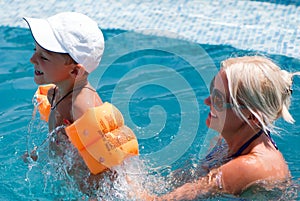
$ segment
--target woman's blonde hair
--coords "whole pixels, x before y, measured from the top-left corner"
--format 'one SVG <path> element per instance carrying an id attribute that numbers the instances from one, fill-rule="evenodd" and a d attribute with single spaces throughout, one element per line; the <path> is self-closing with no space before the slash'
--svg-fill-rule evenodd
<path id="1" fill-rule="evenodd" d="M 245 56 L 243 57 L 231 58 L 222 62 L 222 68 L 225 72 L 228 80 L 228 87 L 232 103 L 237 107 L 234 107 L 234 111 L 238 114 L 250 125 L 249 119 L 245 117 L 239 106 L 242 105 L 246 107 L 259 121 L 259 126 L 266 131 L 268 130 L 275 132 L 273 122 L 281 116 L 286 121 L 290 123 L 294 123 L 294 120 L 289 111 L 290 101 L 292 90 L 292 82 L 293 76 L 300 73 L 290 73 L 284 70 L 282 70 L 273 62 L 271 60 L 261 56 Z"/>

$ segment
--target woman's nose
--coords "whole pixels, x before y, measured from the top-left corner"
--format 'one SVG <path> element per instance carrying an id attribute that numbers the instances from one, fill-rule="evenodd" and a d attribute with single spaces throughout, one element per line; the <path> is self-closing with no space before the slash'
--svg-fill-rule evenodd
<path id="1" fill-rule="evenodd" d="M 204 101 L 205 104 L 209 106 L 211 105 L 211 97 L 209 95 Z"/>

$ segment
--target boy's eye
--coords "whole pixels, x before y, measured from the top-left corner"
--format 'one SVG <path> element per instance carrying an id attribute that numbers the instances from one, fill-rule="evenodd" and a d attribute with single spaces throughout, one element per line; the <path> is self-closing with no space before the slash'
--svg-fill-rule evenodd
<path id="1" fill-rule="evenodd" d="M 36 47 L 33 49 L 35 53 L 39 55 L 39 57 L 43 60 L 49 60 L 47 57 L 43 56 L 43 52 L 37 52 L 37 48 Z"/>
<path id="2" fill-rule="evenodd" d="M 46 57 L 42 56 L 41 57 L 40 55 L 41 59 L 46 60 L 48 60 Z"/>

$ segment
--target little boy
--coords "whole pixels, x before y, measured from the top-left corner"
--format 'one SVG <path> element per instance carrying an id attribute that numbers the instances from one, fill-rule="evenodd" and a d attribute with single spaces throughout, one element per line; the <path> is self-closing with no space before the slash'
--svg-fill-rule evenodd
<path id="1" fill-rule="evenodd" d="M 71 12 L 63 12 L 55 15 L 46 19 L 24 18 L 29 26 L 35 42 L 35 52 L 30 60 L 34 65 L 34 80 L 37 85 L 50 84 L 55 84 L 47 93 L 48 100 L 51 105 L 51 110 L 48 123 L 50 132 L 57 127 L 66 124 L 70 124 L 82 116 L 85 111 L 89 108 L 101 105 L 102 101 L 93 87 L 88 83 L 88 74 L 98 67 L 100 61 L 104 50 L 104 40 L 103 35 L 96 22 L 91 19 L 87 16 L 79 13 Z M 59 145 L 64 143 L 67 139 L 64 132 L 58 132 L 56 138 L 56 143 L 50 143 L 51 150 L 56 150 L 57 154 L 63 151 Z"/>
<path id="2" fill-rule="evenodd" d="M 100 61 L 104 50 L 104 40 L 103 35 L 96 22 L 85 15 L 73 12 L 64 12 L 45 19 L 24 18 L 28 24 L 35 41 L 35 52 L 30 60 L 34 65 L 34 81 L 38 84 L 52 84 L 56 85 L 48 91 L 48 99 L 51 105 L 51 111 L 49 119 L 49 131 L 67 122 L 72 123 L 81 116 L 88 108 L 98 106 L 102 104 L 101 99 L 96 92 L 90 85 L 87 79 L 89 73 L 98 67 Z"/>
<path id="3" fill-rule="evenodd" d="M 95 90 L 88 81 L 88 75 L 97 68 L 101 59 L 104 49 L 104 40 L 103 35 L 96 22 L 85 15 L 73 12 L 62 12 L 46 19 L 24 18 L 28 24 L 35 42 L 35 51 L 30 60 L 34 65 L 34 80 L 37 85 L 53 84 L 47 92 L 47 99 L 51 106 L 50 113 L 44 117 L 48 120 L 49 132 L 55 131 L 53 138 L 55 139 L 50 141 L 50 151 L 53 156 L 63 156 L 70 146 L 70 134 L 64 129 L 57 131 L 55 130 L 62 125 L 68 126 L 80 118 L 90 109 L 105 105 Z M 124 160 L 125 154 L 117 148 L 116 155 L 111 154 L 106 148 L 101 140 L 107 136 L 113 139 L 130 139 L 133 146 L 129 147 L 128 155 L 136 155 L 138 152 L 138 146 L 135 136 L 129 128 L 123 125 L 123 117 L 117 127 L 120 125 L 121 129 L 116 129 L 115 134 L 109 132 L 109 134 L 102 132 L 101 128 L 96 132 L 90 133 L 90 136 L 97 137 L 96 142 L 93 138 L 93 147 L 95 144 L 97 153 L 93 153 L 89 156 L 89 149 L 86 147 L 78 151 L 87 151 L 88 153 L 80 153 L 91 158 L 83 159 L 91 161 L 99 169 L 97 162 L 104 163 L 100 165 L 100 170 L 96 172 L 92 172 L 95 176 L 103 170 L 107 169 L 105 163 L 110 160 L 114 160 L 120 156 L 120 161 Z M 94 157 L 99 155 L 99 152 L 109 153 L 104 157 Z M 82 137 L 74 136 L 81 140 L 89 134 L 83 133 Z M 92 126 L 88 122 L 83 124 L 88 128 Z M 76 170 L 70 170 L 69 174 L 76 174 Z M 79 142 L 80 146 L 86 142 Z M 100 126 L 105 124 L 100 122 Z M 124 144 L 128 141 L 123 140 Z M 120 148 L 124 151 L 127 149 Z M 113 144 L 121 144 L 117 142 Z M 95 133 L 99 134 L 98 137 Z"/>

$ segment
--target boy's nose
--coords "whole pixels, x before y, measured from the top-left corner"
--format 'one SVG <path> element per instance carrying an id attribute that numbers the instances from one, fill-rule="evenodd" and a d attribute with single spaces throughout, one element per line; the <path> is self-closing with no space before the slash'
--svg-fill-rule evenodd
<path id="1" fill-rule="evenodd" d="M 36 53 L 34 53 L 30 59 L 30 61 L 32 64 L 36 64 Z"/>

